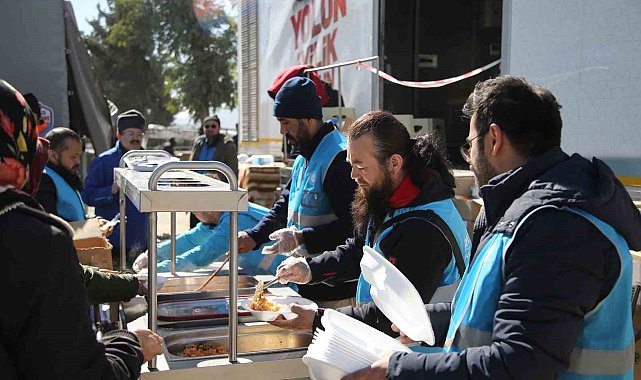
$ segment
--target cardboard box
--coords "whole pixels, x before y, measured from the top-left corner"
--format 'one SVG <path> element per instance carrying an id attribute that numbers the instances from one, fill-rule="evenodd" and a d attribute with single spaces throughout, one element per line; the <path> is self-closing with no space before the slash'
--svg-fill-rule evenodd
<path id="1" fill-rule="evenodd" d="M 475 178 L 473 172 L 468 170 L 453 170 L 455 181 L 456 186 L 455 190 L 455 194 L 458 196 L 473 197 L 473 188 L 475 185 Z"/>
<path id="2" fill-rule="evenodd" d="M 73 244 L 77 251 L 78 259 L 81 264 L 88 265 L 105 269 L 113 270 L 112 259 L 112 246 L 107 239 L 103 237 L 98 219 L 89 219 L 84 221 L 71 222 L 70 224 L 74 230 Z"/>
<path id="3" fill-rule="evenodd" d="M 474 223 L 483 205 L 483 200 L 479 198 L 471 199 L 466 199 L 461 196 L 456 196 L 453 201 L 458 211 L 462 218 L 466 223 L 468 234 L 471 238 L 473 233 Z"/>
<path id="4" fill-rule="evenodd" d="M 356 113 L 355 108 L 349 107 L 342 107 L 341 110 L 342 121 L 338 127 L 341 132 L 345 133 L 356 118 Z M 322 107 L 323 120 L 333 119 L 338 120 L 338 107 Z"/>

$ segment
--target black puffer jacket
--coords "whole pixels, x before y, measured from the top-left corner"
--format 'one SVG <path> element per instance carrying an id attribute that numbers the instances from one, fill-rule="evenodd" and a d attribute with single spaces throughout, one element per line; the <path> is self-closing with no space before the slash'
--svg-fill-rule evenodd
<path id="1" fill-rule="evenodd" d="M 504 379 L 554 379 L 567 369 L 574 344 L 583 326 L 584 317 L 610 292 L 620 269 L 618 255 L 613 245 L 590 222 L 572 213 L 550 208 L 536 213 L 525 222 L 506 254 L 504 269 L 504 284 L 494 321 L 493 342 L 490 346 L 471 348 L 460 353 L 438 354 L 395 353 L 389 360 L 388 379 L 460 379 L 481 378 Z M 512 234 L 519 221 L 530 211 L 543 205 L 567 206 L 584 210 L 614 227 L 627 241 L 631 249 L 641 250 L 641 217 L 623 186 L 604 163 L 596 159 L 590 161 L 576 154 L 570 157 L 556 147 L 523 166 L 494 178 L 481 191 L 485 205 L 484 211 L 480 214 L 475 227 L 472 252 L 476 254 L 494 233 Z M 430 314 L 441 344 L 446 333 L 449 309 L 441 305 Z"/>
<path id="2" fill-rule="evenodd" d="M 103 379 L 138 379 L 143 361 L 143 353 L 135 335 L 127 331 L 116 331 L 105 335 L 101 341 L 97 341 L 89 320 L 87 296 L 76 254 L 67 228 L 63 222 L 45 213 L 34 199 L 24 194 L 10 190 L 0 193 L 0 288 L 3 292 L 3 306 L 0 310 L 0 378 Z"/>

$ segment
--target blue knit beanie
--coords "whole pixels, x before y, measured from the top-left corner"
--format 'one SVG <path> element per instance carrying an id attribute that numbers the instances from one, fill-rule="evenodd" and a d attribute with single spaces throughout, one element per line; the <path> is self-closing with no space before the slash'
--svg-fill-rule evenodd
<path id="1" fill-rule="evenodd" d="M 297 119 L 322 119 L 322 111 L 320 99 L 316 92 L 316 86 L 310 79 L 302 77 L 294 77 L 285 82 L 276 95 L 273 110 L 273 115 L 277 117 Z"/>

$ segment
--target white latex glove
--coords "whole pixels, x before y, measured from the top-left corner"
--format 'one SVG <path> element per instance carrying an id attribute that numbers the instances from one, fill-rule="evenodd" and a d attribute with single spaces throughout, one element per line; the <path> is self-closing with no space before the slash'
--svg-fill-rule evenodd
<path id="1" fill-rule="evenodd" d="M 285 284 L 289 282 L 292 282 L 300 284 L 306 284 L 312 280 L 311 268 L 304 257 L 289 257 L 281 263 L 277 268 L 276 277 L 279 278 L 279 282 Z"/>
<path id="2" fill-rule="evenodd" d="M 149 253 L 145 252 L 138 256 L 134 262 L 132 267 L 135 272 L 139 272 L 143 269 L 148 267 L 148 254 Z"/>
<path id="3" fill-rule="evenodd" d="M 278 240 L 274 245 L 266 246 L 262 249 L 262 254 L 278 254 L 286 256 L 302 256 L 307 252 L 301 245 L 303 242 L 302 231 L 297 230 L 294 226 L 288 228 L 280 229 L 268 235 L 270 240 Z"/>
<path id="4" fill-rule="evenodd" d="M 144 268 L 141 272 L 134 275 L 142 284 L 147 291 L 148 289 L 148 275 L 147 268 Z M 162 275 L 157 275 L 157 279 L 156 283 L 157 285 L 157 290 L 158 290 L 163 287 L 168 278 Z"/>

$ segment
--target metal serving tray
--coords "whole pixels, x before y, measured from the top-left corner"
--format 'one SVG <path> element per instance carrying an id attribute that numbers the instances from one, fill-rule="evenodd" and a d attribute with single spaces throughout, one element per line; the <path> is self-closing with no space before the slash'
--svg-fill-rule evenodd
<path id="1" fill-rule="evenodd" d="M 206 276 L 192 277 L 173 277 L 169 278 L 158 292 L 157 298 L 158 302 L 220 298 L 229 296 L 229 276 L 225 275 L 217 276 L 202 291 L 198 292 L 193 291 L 203 284 L 207 278 Z M 253 295 L 258 282 L 254 277 L 246 275 L 239 275 L 238 280 L 238 295 Z"/>
<path id="2" fill-rule="evenodd" d="M 158 310 L 158 319 L 164 321 L 168 321 L 172 322 L 181 321 L 228 318 L 229 314 L 229 301 L 225 298 L 217 298 L 213 299 L 209 299 L 189 300 L 173 302 L 165 302 L 159 303 Z M 252 314 L 247 311 L 239 311 L 238 316 L 248 316 Z"/>
<path id="3" fill-rule="evenodd" d="M 268 324 L 261 324 L 253 326 L 239 326 L 238 333 L 238 353 L 256 354 L 271 353 L 305 350 L 311 342 L 312 336 L 309 332 L 285 330 Z M 187 344 L 202 344 L 207 343 L 216 346 L 228 347 L 228 331 L 226 327 L 218 328 L 194 329 L 175 332 L 164 336 L 166 351 L 165 357 L 170 361 L 199 360 L 226 357 L 227 354 L 196 357 L 186 357 L 181 355 Z"/>

